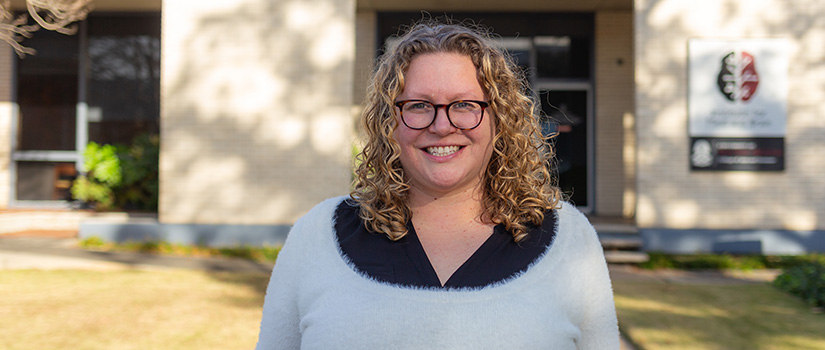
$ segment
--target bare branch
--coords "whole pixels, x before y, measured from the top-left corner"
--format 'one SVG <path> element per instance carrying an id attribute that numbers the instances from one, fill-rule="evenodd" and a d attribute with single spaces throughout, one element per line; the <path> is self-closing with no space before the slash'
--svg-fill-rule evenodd
<path id="1" fill-rule="evenodd" d="M 69 35 L 74 34 L 77 29 L 76 25 L 70 25 L 74 22 L 84 20 L 91 9 L 92 0 L 27 0 L 27 7 L 29 14 L 42 28 Z"/>
<path id="2" fill-rule="evenodd" d="M 27 21 L 26 15 L 22 15 L 15 17 L 10 10 L 10 0 L 0 1 L 0 39 L 10 45 L 21 59 L 26 55 L 31 55 L 35 54 L 36 50 L 22 45 L 21 41 L 26 38 L 30 38 L 33 32 L 39 29 L 39 25 L 26 25 Z"/>
<path id="3" fill-rule="evenodd" d="M 37 24 L 27 25 L 28 19 L 25 14 L 15 17 L 10 6 L 10 0 L 0 0 L 0 39 L 10 45 L 18 56 L 22 58 L 26 55 L 34 55 L 36 50 L 24 46 L 20 43 L 26 38 L 30 38 L 34 32 L 42 28 L 71 36 L 76 32 L 77 26 L 71 23 L 84 20 L 92 8 L 92 0 L 26 0 L 28 13 Z"/>

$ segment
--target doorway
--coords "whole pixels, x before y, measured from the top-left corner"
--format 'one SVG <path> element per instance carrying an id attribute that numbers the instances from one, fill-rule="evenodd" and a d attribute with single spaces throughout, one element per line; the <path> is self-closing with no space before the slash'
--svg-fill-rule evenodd
<path id="1" fill-rule="evenodd" d="M 551 140 L 555 154 L 552 171 L 563 193 L 563 198 L 586 212 L 592 212 L 594 200 L 593 192 L 594 174 L 592 164 L 594 164 L 593 119 L 593 86 L 590 76 L 590 44 L 586 39 L 563 35 L 540 35 L 529 38 L 519 37 L 505 37 L 498 40 L 500 46 L 507 51 L 525 73 L 540 104 L 542 133 Z"/>
<path id="2" fill-rule="evenodd" d="M 546 123 L 543 131 L 546 135 L 555 134 L 556 160 L 553 171 L 566 199 L 585 212 L 594 212 L 594 83 L 593 47 L 594 43 L 594 17 L 592 13 L 517 13 L 459 12 L 446 13 L 430 12 L 430 17 L 448 17 L 460 22 L 466 19 L 484 26 L 500 36 L 496 42 L 508 52 L 525 74 L 541 105 L 542 117 Z M 422 18 L 422 12 L 378 12 L 376 44 L 379 55 L 402 27 L 407 26 Z"/>

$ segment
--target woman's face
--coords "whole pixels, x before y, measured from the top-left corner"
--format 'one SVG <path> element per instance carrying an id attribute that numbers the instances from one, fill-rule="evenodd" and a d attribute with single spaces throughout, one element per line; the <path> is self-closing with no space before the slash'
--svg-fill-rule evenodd
<path id="1" fill-rule="evenodd" d="M 480 184 L 492 153 L 492 142 L 495 130 L 491 108 L 485 109 L 482 121 L 478 127 L 470 130 L 461 130 L 454 127 L 448 119 L 445 108 L 438 108 L 435 119 L 427 128 L 420 130 L 411 129 L 403 124 L 396 106 L 397 128 L 394 135 L 401 148 L 400 160 L 408 179 L 412 191 L 435 198 L 464 191 L 471 191 L 477 188 Z M 429 53 L 416 56 L 411 62 L 405 76 L 406 86 L 396 101 L 415 99 L 428 101 L 434 104 L 447 104 L 459 100 L 474 100 L 487 101 L 476 76 L 476 68 L 468 56 L 454 53 Z"/>

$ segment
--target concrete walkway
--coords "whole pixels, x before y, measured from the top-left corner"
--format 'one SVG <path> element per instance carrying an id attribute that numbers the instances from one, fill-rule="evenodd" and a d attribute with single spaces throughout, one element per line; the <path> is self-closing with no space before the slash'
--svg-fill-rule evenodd
<path id="1" fill-rule="evenodd" d="M 71 238 L 37 237 L 16 237 L 0 236 L 0 269 L 98 269 L 109 270 L 113 269 L 156 268 L 173 268 L 196 269 L 210 271 L 252 272 L 268 273 L 272 270 L 272 265 L 253 262 L 243 259 L 218 258 L 185 257 L 167 256 L 141 253 L 92 251 L 79 248 L 77 244 L 77 239 Z"/>

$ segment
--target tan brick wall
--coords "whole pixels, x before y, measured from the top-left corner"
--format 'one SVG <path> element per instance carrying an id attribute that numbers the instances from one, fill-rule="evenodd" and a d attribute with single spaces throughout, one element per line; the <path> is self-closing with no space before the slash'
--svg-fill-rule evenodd
<path id="1" fill-rule="evenodd" d="M 4 43 L 0 43 L 0 208 L 4 208 L 8 207 L 10 198 L 11 178 L 11 143 L 12 121 L 16 104 L 12 101 L 13 71 L 14 54 L 10 46 Z"/>
<path id="2" fill-rule="evenodd" d="M 633 217 L 635 208 L 635 132 L 633 128 L 634 97 L 633 74 L 633 11 L 611 11 L 609 12 L 597 12 L 595 18 L 595 143 L 595 188 L 596 214 L 601 215 Z"/>
<path id="3" fill-rule="evenodd" d="M 374 68 L 376 48 L 376 12 L 372 11 L 358 11 L 356 14 L 355 60 L 354 65 L 353 103 L 357 105 L 362 105 L 364 101 L 371 74 Z"/>
<path id="4" fill-rule="evenodd" d="M 376 38 L 376 12 L 359 10 L 356 12 L 355 31 L 355 57 L 354 68 L 352 112 L 352 124 L 355 131 L 353 135 L 353 143 L 359 151 L 365 142 L 365 138 L 362 127 L 360 123 L 360 115 L 363 110 L 366 94 L 367 87 L 373 70 L 375 66 Z"/>
<path id="5" fill-rule="evenodd" d="M 159 218 L 164 223 L 289 224 L 322 199 L 348 193 L 350 181 L 351 113 L 353 77 L 355 4 L 352 0 L 284 1 L 252 0 L 225 1 L 163 0 L 160 192 Z"/>
<path id="6" fill-rule="evenodd" d="M 735 229 L 781 229 L 802 230 L 825 229 L 825 106 L 825 20 L 825 2 L 814 0 L 785 1 L 769 0 L 759 2 L 706 0 L 635 0 L 636 114 L 638 145 L 638 192 L 637 221 L 641 227 Z M 687 111 L 687 41 L 692 38 L 786 38 L 791 44 L 787 109 L 786 170 L 778 173 L 764 172 L 689 172 L 688 156 Z"/>

